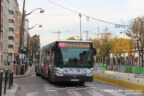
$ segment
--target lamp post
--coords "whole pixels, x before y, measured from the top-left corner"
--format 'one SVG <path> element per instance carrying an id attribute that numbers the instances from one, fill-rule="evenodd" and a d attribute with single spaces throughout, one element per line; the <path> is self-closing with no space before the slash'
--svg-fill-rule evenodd
<path id="1" fill-rule="evenodd" d="M 28 34 L 27 41 L 27 59 L 29 56 L 29 52 L 28 47 L 29 49 L 29 41 L 30 43 L 29 39 L 30 41 L 30 36 Z M 42 25 L 40 24 L 35 24 L 35 25 L 27 29 L 30 30 L 37 26 L 42 27 Z"/>
<path id="2" fill-rule="evenodd" d="M 80 20 L 80 40 L 82 40 L 81 28 L 81 13 L 79 14 Z"/>
<path id="3" fill-rule="evenodd" d="M 20 34 L 20 47 L 19 47 L 19 52 L 20 52 L 20 64 L 22 64 L 23 63 L 23 58 L 24 58 L 24 40 L 23 41 L 24 29 L 25 27 L 24 26 L 25 26 L 25 16 L 27 16 L 34 12 L 35 10 L 40 9 L 40 13 L 43 13 L 44 11 L 42 8 L 37 8 L 28 13 L 28 14 L 25 13 L 25 2 L 26 0 L 23 1 L 23 9 L 22 9 L 21 34 Z M 24 69 L 23 70 L 24 70 Z M 24 71 L 23 71 L 24 72 Z"/>
<path id="4" fill-rule="evenodd" d="M 37 26 L 38 25 L 39 27 L 43 27 L 42 26 L 41 24 L 36 24 L 35 25 L 27 29 L 30 30 Z"/>

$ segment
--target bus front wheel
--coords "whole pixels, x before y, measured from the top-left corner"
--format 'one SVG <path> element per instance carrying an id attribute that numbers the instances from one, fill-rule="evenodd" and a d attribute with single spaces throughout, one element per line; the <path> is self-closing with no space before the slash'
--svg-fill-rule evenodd
<path id="1" fill-rule="evenodd" d="M 84 81 L 80 81 L 79 83 L 80 85 L 84 85 L 86 83 Z"/>

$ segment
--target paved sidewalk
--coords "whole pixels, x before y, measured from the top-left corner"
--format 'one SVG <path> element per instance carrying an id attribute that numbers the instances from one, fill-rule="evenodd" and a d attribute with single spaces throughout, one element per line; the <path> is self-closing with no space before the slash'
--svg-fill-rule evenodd
<path id="1" fill-rule="evenodd" d="M 11 85 L 11 89 L 8 89 L 7 87 L 6 94 L 4 94 L 3 90 L 2 93 L 3 91 L 2 96 L 22 96 L 21 93 L 21 89 L 19 85 L 15 84 L 14 83 L 12 87 Z"/>
<path id="2" fill-rule="evenodd" d="M 28 68 L 28 72 L 27 70 L 26 73 L 23 75 L 14 75 L 14 78 L 26 77 L 30 72 L 33 68 L 34 67 L 34 63 L 32 66 Z"/>
<path id="3" fill-rule="evenodd" d="M 141 92 L 142 93 L 144 93 L 144 75 L 135 74 L 131 73 L 126 73 L 111 71 L 101 70 L 100 71 L 98 67 L 97 70 L 94 71 L 94 79 L 110 84 L 121 87 L 128 89 L 130 89 Z M 137 76 L 141 76 L 142 77 L 137 77 Z"/>

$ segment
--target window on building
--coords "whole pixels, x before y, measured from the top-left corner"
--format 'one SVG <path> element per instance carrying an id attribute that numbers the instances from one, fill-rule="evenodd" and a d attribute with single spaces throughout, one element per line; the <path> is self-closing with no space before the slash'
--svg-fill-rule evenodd
<path id="1" fill-rule="evenodd" d="M 9 23 L 14 23 L 14 20 L 13 19 L 9 19 Z"/>
<path id="2" fill-rule="evenodd" d="M 14 15 L 14 11 L 10 10 L 9 9 L 9 14 Z"/>
<path id="3" fill-rule="evenodd" d="M 9 31 L 14 32 L 14 28 L 9 28 Z"/>
<path id="4" fill-rule="evenodd" d="M 10 39 L 8 40 L 14 40 L 14 37 L 12 36 L 7 37 Z"/>
<path id="5" fill-rule="evenodd" d="M 8 48 L 13 48 L 13 45 L 8 45 Z"/>

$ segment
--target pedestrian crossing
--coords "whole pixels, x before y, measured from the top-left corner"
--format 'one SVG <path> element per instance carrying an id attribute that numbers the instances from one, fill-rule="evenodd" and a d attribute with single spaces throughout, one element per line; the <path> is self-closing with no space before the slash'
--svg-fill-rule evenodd
<path id="1" fill-rule="evenodd" d="M 27 95 L 25 96 L 38 96 L 38 92 L 31 92 L 27 93 Z"/>
<path id="2" fill-rule="evenodd" d="M 104 90 L 94 87 L 83 87 L 85 88 L 77 87 L 63 87 L 65 88 L 61 87 L 56 87 L 49 84 L 44 84 L 44 88 L 43 92 L 40 93 L 45 93 L 45 95 L 43 95 L 39 94 L 39 93 L 38 91 L 32 92 L 27 93 L 26 96 L 141 96 L 143 95 L 129 94 L 131 95 L 123 94 L 125 93 L 121 91 L 121 92 L 109 90 L 108 89 L 106 90 L 102 89 Z M 66 94 L 68 95 L 63 95 Z"/>

